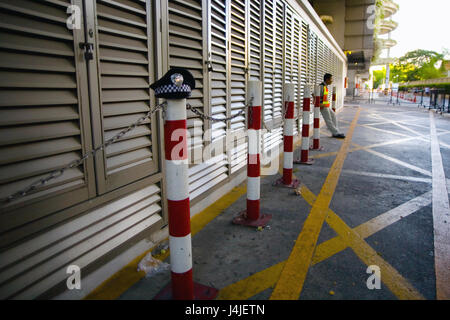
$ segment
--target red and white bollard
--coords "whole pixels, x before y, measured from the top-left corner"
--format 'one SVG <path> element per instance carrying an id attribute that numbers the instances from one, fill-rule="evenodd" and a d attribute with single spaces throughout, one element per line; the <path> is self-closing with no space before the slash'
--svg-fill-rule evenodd
<path id="1" fill-rule="evenodd" d="M 290 188 L 297 188 L 300 183 L 299 179 L 293 179 L 293 160 L 294 146 L 293 142 L 294 130 L 294 126 L 295 90 L 295 85 L 291 83 L 285 83 L 285 111 L 284 134 L 284 158 L 283 173 L 283 177 L 275 182 L 273 186 L 280 186 Z"/>
<path id="2" fill-rule="evenodd" d="M 320 86 L 315 86 L 314 95 L 314 119 L 313 140 L 313 144 L 310 150 L 316 150 L 320 151 L 324 149 L 320 145 L 320 110 L 321 94 L 322 94 Z"/>
<path id="3" fill-rule="evenodd" d="M 310 159 L 309 156 L 310 143 L 309 139 L 310 133 L 310 125 L 311 103 L 311 98 L 310 89 L 307 85 L 305 88 L 303 102 L 303 113 L 302 130 L 302 134 L 301 153 L 300 160 L 295 160 L 294 163 L 298 164 L 311 165 L 314 163 L 314 159 Z"/>
<path id="4" fill-rule="evenodd" d="M 236 224 L 254 227 L 265 227 L 272 217 L 270 214 L 260 214 L 260 184 L 261 136 L 262 97 L 262 81 L 248 81 L 248 87 L 249 97 L 253 98 L 253 105 L 249 106 L 248 117 L 248 151 L 247 174 L 247 210 L 241 212 L 238 216 L 233 219 L 233 223 Z"/>
<path id="5" fill-rule="evenodd" d="M 187 135 L 186 104 L 186 99 L 178 99 L 176 100 L 167 100 L 166 121 L 164 126 L 165 140 L 165 168 L 166 190 L 168 206 L 169 230 L 170 261 L 171 269 L 171 284 L 160 292 L 155 298 L 163 300 L 168 299 L 182 300 L 205 299 L 214 299 L 218 293 L 217 289 L 212 288 L 193 283 L 191 238 L 190 221 L 190 206 L 188 176 L 188 158 Z"/>

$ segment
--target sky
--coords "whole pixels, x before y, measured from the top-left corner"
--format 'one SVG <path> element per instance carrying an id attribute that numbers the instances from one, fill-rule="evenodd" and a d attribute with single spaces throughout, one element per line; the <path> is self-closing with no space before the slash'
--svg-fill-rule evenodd
<path id="1" fill-rule="evenodd" d="M 442 53 L 444 48 L 450 50 L 450 0 L 393 0 L 400 5 L 400 10 L 392 16 L 392 20 L 399 22 L 398 28 L 391 33 L 391 38 L 397 40 L 398 44 L 391 49 L 390 57 L 401 57 L 406 53 L 418 49 L 422 49 L 435 51 Z M 386 57 L 386 51 L 384 51 L 381 56 Z M 382 35 L 381 38 L 386 38 L 386 35 Z"/>

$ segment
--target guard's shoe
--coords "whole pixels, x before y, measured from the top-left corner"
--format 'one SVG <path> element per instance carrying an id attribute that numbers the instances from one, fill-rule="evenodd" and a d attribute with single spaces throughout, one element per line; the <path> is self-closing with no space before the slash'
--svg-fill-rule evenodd
<path id="1" fill-rule="evenodd" d="M 345 137 L 345 135 L 343 134 L 336 134 L 338 135 L 333 135 L 334 138 L 340 139 L 344 139 Z"/>

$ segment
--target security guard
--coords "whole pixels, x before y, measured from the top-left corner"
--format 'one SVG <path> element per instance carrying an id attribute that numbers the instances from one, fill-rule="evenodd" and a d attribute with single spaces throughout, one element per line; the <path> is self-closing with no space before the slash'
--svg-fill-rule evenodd
<path id="1" fill-rule="evenodd" d="M 331 96 L 330 91 L 328 88 L 332 83 L 333 81 L 332 75 L 327 72 L 324 76 L 324 82 L 320 84 L 321 86 L 321 92 L 323 93 L 321 99 L 320 110 L 328 129 L 332 134 L 334 138 L 342 139 L 345 138 L 345 135 L 339 131 L 337 124 L 336 116 L 334 111 L 330 107 Z"/>

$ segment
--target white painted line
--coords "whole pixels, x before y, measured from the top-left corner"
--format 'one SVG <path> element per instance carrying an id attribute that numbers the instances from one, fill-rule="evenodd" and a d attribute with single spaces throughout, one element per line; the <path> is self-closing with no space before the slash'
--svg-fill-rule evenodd
<path id="1" fill-rule="evenodd" d="M 400 165 L 404 167 L 408 168 L 412 170 L 428 176 L 432 176 L 431 172 L 418 167 L 402 161 L 395 158 L 391 157 L 388 156 L 373 150 L 368 149 L 364 149 L 364 151 L 368 152 L 387 160 Z"/>
<path id="2" fill-rule="evenodd" d="M 370 172 L 351 170 L 342 170 L 342 174 L 347 174 L 363 176 L 379 178 L 384 179 L 390 179 L 407 181 L 418 182 L 429 183 L 429 184 L 433 183 L 431 178 L 424 178 L 408 176 L 403 176 L 387 174 L 382 173 Z M 318 171 L 328 172 L 329 168 L 324 167 L 320 167 L 314 166 L 315 167 L 310 167 L 309 170 Z M 449 185 L 450 183 L 450 178 L 449 180 Z"/>
<path id="3" fill-rule="evenodd" d="M 442 161 L 433 112 L 429 112 L 430 122 L 431 147 L 433 192 L 432 200 L 434 233 L 435 261 L 436 283 L 436 295 L 438 300 L 450 300 L 450 209 L 445 174 Z"/>
<path id="4" fill-rule="evenodd" d="M 414 213 L 422 208 L 427 206 L 431 204 L 432 198 L 432 191 L 429 191 L 403 204 L 380 215 L 359 226 L 355 228 L 355 231 L 359 233 L 361 237 L 366 238 L 389 226 L 407 216 Z"/>
<path id="5" fill-rule="evenodd" d="M 440 143 L 439 141 L 440 146 L 445 148 L 450 149 L 450 145 L 444 143 L 440 141 Z"/>

